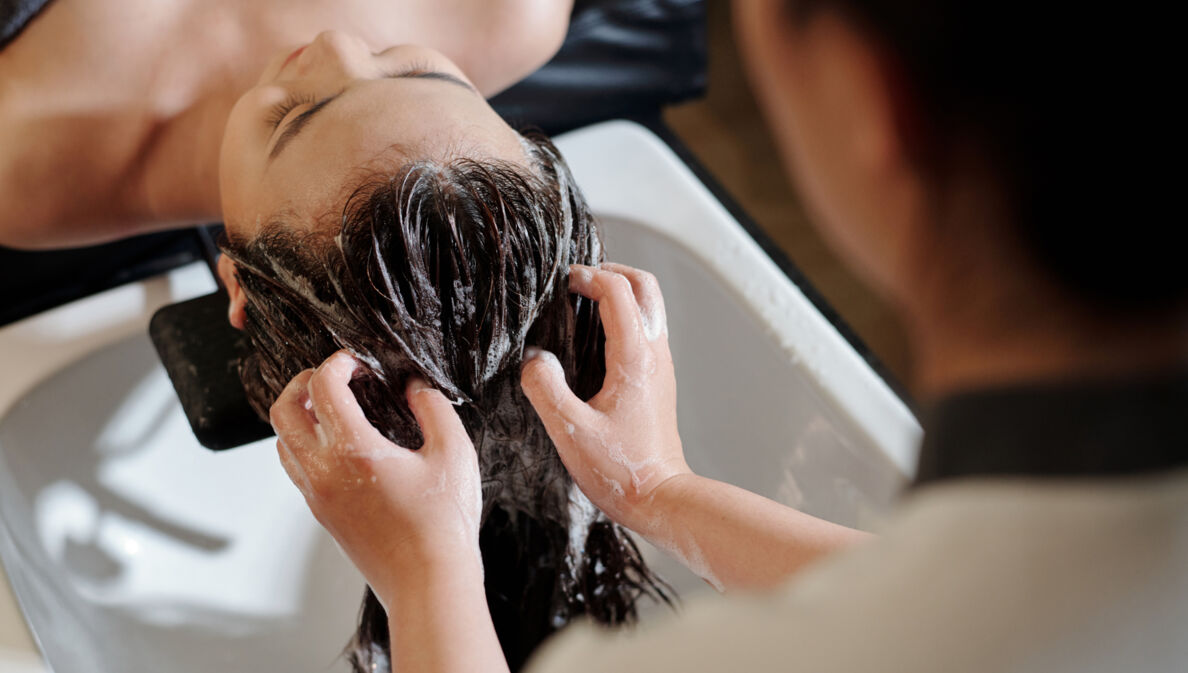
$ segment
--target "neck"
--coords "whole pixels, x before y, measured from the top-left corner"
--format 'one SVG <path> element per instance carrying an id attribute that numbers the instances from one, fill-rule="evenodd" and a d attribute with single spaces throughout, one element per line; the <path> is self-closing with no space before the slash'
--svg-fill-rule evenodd
<path id="1" fill-rule="evenodd" d="M 155 124 L 140 163 L 143 202 L 147 204 L 152 218 L 160 222 L 197 222 L 221 219 L 218 179 L 218 164 L 223 133 L 232 108 L 241 96 L 254 85 L 261 71 L 276 48 L 286 42 L 283 36 L 272 35 L 249 11 L 237 10 L 233 19 L 221 23 L 227 27 L 216 35 L 206 35 L 204 44 L 190 50 L 210 56 L 199 65 L 173 75 L 178 79 L 186 78 L 190 82 L 183 95 L 188 102 L 171 115 Z"/>
<path id="2" fill-rule="evenodd" d="M 177 116 L 157 125 L 153 133 L 155 137 L 141 163 L 142 171 L 143 199 L 153 220 L 163 223 L 213 221 L 221 217 L 218 181 L 218 160 L 223 132 L 230 110 L 238 96 L 238 92 L 217 92 L 200 100 Z"/>
<path id="3" fill-rule="evenodd" d="M 1053 280 L 1035 264 L 1025 242 L 1015 234 L 1003 196 L 997 191 L 995 178 L 981 169 L 978 159 L 968 159 L 949 179 L 944 198 L 936 200 L 932 220 L 948 224 L 931 227 L 904 259 L 899 275 L 904 281 L 898 299 L 913 348 L 915 394 L 925 401 L 968 389 L 1044 381 L 1136 377 L 1188 366 L 1188 314 L 1174 312 L 1170 315 L 1110 313 L 1094 307 Z"/>

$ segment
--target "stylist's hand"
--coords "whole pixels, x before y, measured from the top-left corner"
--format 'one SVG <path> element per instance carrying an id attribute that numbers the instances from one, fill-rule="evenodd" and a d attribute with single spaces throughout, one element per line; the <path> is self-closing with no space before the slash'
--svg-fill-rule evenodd
<path id="1" fill-rule="evenodd" d="M 414 452 L 390 442 L 368 422 L 348 385 L 357 362 L 341 350 L 315 370 L 305 370 L 291 381 L 271 409 L 271 421 L 278 435 L 278 449 L 283 467 L 305 497 L 315 517 L 339 543 L 385 605 L 390 605 L 400 581 L 416 581 L 418 568 L 452 569 L 467 575 L 482 571 L 478 548 L 481 490 L 477 454 L 451 403 L 439 392 L 414 379 L 407 388 L 407 401 L 425 437 L 424 447 Z"/>
<path id="2" fill-rule="evenodd" d="M 569 272 L 569 289 L 597 302 L 606 336 L 606 376 L 602 390 L 586 404 L 569 389 L 559 362 L 552 353 L 534 350 L 528 353 L 522 371 L 522 388 L 543 421 L 568 471 L 588 498 L 615 521 L 638 531 L 647 518 L 646 509 L 655 490 L 672 478 L 690 473 L 683 454 L 676 421 L 676 384 L 668 343 L 665 310 L 658 284 L 651 274 L 627 266 L 607 263 L 598 268 L 574 265 Z"/>

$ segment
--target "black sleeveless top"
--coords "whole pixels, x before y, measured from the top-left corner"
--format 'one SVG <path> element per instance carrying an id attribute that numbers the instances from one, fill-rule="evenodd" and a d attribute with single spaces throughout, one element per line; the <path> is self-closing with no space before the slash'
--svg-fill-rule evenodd
<path id="1" fill-rule="evenodd" d="M 28 24 L 34 18 L 49 4 L 51 0 L 0 0 L 0 49 L 2 49 L 19 35 Z"/>

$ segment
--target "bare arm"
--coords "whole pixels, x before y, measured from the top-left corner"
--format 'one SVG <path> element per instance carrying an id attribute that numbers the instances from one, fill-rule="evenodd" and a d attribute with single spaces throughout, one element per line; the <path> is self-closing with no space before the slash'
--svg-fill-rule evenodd
<path id="1" fill-rule="evenodd" d="M 555 356 L 538 352 L 525 363 L 522 375 L 524 390 L 542 418 L 566 466 L 583 492 L 615 521 L 635 531 L 668 552 L 719 589 L 764 587 L 776 584 L 813 561 L 865 538 L 865 534 L 803 513 L 737 487 L 692 474 L 685 461 L 676 422 L 676 392 L 662 298 L 652 275 L 621 265 L 606 264 L 600 269 L 573 267 L 569 288 L 598 302 L 606 334 L 607 377 L 601 392 L 585 404 L 570 391 Z"/>
<path id="2" fill-rule="evenodd" d="M 435 558 L 414 559 L 406 558 L 393 565 L 393 571 L 402 573 L 404 581 L 383 603 L 388 616 L 393 672 L 412 671 L 428 673 L 507 673 L 508 669 L 490 615 L 485 593 L 482 566 L 476 563 L 457 563 L 468 555 L 456 555 L 449 559 L 440 555 Z M 406 561 L 414 561 L 405 567 L 400 566 Z"/>
<path id="3" fill-rule="evenodd" d="M 667 551 L 718 589 L 761 588 L 777 585 L 812 562 L 867 538 L 867 534 L 811 516 L 736 486 L 689 473 L 674 477 L 658 487 L 637 514 L 637 531 L 658 547 Z"/>

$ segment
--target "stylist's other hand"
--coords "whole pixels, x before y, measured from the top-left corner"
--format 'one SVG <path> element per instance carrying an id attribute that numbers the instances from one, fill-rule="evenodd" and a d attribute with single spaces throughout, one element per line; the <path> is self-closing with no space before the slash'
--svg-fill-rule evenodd
<path id="1" fill-rule="evenodd" d="M 405 395 L 426 440 L 420 450 L 412 451 L 392 443 L 369 423 L 348 386 L 357 363 L 346 351 L 339 351 L 315 370 L 305 370 L 291 381 L 271 409 L 270 419 L 278 437 L 278 449 L 283 467 L 304 496 L 313 513 L 360 570 L 385 606 L 404 582 L 414 581 L 424 567 L 482 575 L 478 536 L 481 507 L 481 484 L 476 452 L 463 425 L 448 399 L 418 379 L 411 380 Z"/>
<path id="2" fill-rule="evenodd" d="M 646 509 L 657 489 L 674 477 L 691 473 L 684 458 L 676 420 L 676 389 L 672 358 L 669 349 L 663 299 L 656 279 L 649 273 L 623 265 L 607 263 L 598 268 L 576 265 L 569 272 L 569 289 L 597 302 L 606 337 L 606 376 L 602 391 L 585 403 L 568 388 L 561 365 L 552 353 L 533 349 L 527 353 L 520 378 L 524 392 L 538 412 L 569 473 L 588 498 L 615 521 L 637 530 L 646 522 Z"/>

